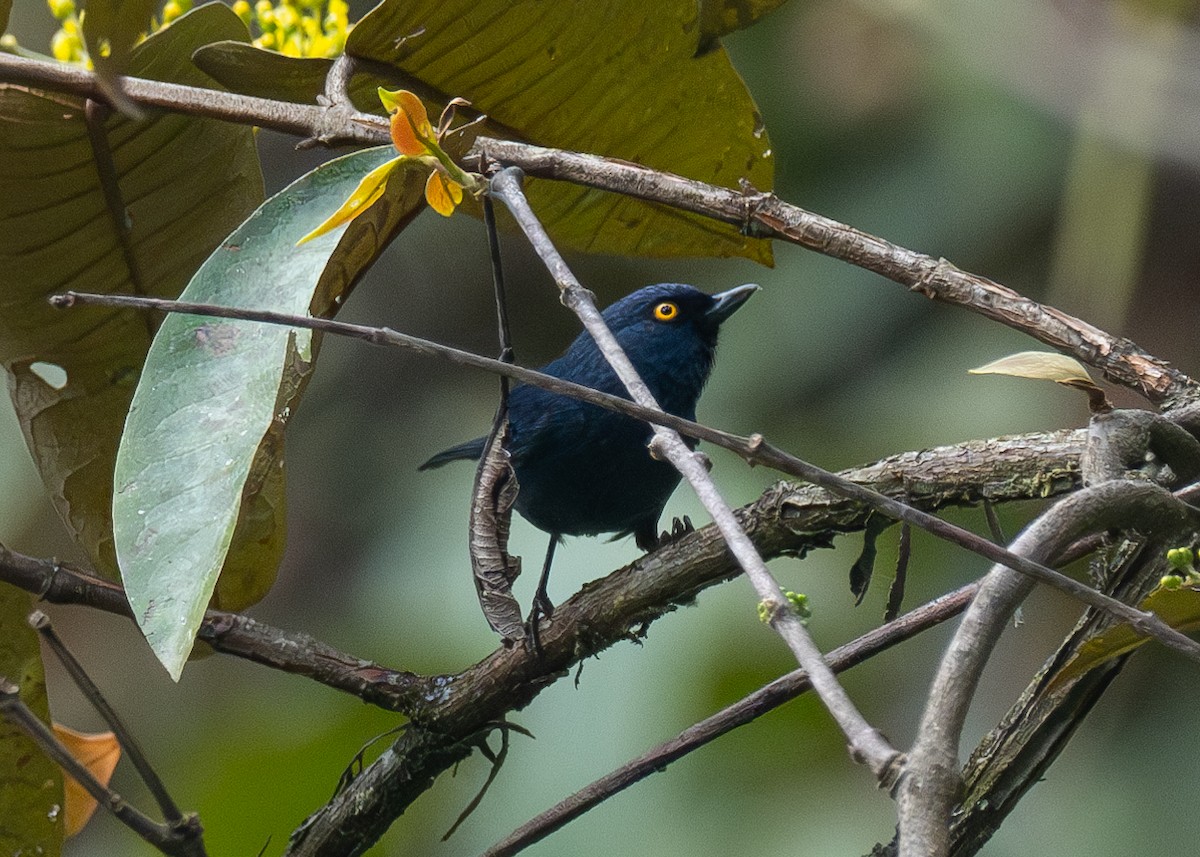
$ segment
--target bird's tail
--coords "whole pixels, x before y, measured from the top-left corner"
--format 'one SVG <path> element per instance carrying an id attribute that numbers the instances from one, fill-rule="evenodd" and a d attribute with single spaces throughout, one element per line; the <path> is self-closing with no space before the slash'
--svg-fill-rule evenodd
<path id="1" fill-rule="evenodd" d="M 418 470 L 423 471 L 440 467 L 452 461 L 459 460 L 478 460 L 482 454 L 486 439 L 481 437 L 460 444 L 438 453 L 419 466 Z"/>

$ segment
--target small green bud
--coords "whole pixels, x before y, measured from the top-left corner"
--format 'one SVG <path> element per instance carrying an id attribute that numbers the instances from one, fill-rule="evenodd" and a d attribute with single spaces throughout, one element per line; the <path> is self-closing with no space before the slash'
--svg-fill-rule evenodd
<path id="1" fill-rule="evenodd" d="M 808 604 L 808 599 L 807 595 L 790 591 L 786 591 L 783 593 L 801 620 L 808 620 L 811 616 L 811 610 Z"/>
<path id="2" fill-rule="evenodd" d="M 0 51 L 7 52 L 16 52 L 19 46 L 18 41 L 16 36 L 10 33 L 7 33 L 0 37 Z"/>
<path id="3" fill-rule="evenodd" d="M 770 623 L 771 615 L 771 611 L 768 605 L 768 602 L 764 600 L 759 602 L 757 606 L 757 610 L 759 621 L 765 624 Z"/>
<path id="4" fill-rule="evenodd" d="M 1160 580 L 1160 585 L 1163 589 L 1172 590 L 1177 590 L 1183 585 L 1183 578 L 1177 575 L 1165 575 Z"/>
<path id="5" fill-rule="evenodd" d="M 163 6 L 162 13 L 162 20 L 164 25 L 168 24 L 180 17 L 185 11 L 181 4 L 175 0 L 170 0 Z"/>
<path id="6" fill-rule="evenodd" d="M 1193 565 L 1195 557 L 1193 551 L 1189 548 L 1183 547 L 1168 550 L 1167 555 L 1168 562 L 1174 569 L 1185 570 L 1189 568 Z"/>

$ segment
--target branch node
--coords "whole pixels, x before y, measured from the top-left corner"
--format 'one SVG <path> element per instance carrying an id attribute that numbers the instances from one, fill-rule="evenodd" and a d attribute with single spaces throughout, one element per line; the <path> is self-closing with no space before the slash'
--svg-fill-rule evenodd
<path id="1" fill-rule="evenodd" d="M 758 220 L 758 216 L 764 207 L 775 198 L 773 193 L 759 191 L 748 179 L 744 177 L 739 179 L 739 185 L 742 195 L 741 203 L 742 215 L 740 226 L 741 233 L 748 237 L 763 238 L 770 237 L 775 233 L 773 229 L 763 227 Z"/>

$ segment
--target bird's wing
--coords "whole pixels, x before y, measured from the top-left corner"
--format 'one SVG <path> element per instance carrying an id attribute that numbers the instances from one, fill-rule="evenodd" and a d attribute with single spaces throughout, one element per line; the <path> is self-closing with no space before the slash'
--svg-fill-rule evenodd
<path id="1" fill-rule="evenodd" d="M 478 460 L 482 454 L 486 439 L 485 437 L 480 437 L 455 446 L 438 453 L 419 466 L 418 470 L 423 471 L 440 467 L 451 461 L 458 460 Z"/>

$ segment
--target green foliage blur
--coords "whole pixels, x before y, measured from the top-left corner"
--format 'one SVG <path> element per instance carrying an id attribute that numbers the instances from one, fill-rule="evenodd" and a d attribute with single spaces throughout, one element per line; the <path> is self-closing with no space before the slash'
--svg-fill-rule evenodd
<path id="1" fill-rule="evenodd" d="M 778 193 L 782 198 L 997 280 L 1134 340 L 1188 372 L 1195 368 L 1199 136 L 1186 117 L 1198 115 L 1200 92 L 1171 86 L 1196 59 L 1196 32 L 1175 9 L 1109 2 L 817 0 L 789 3 L 754 27 L 723 39 L 760 106 L 776 148 Z M 290 542 L 278 585 L 252 615 L 396 668 L 455 673 L 496 646 L 476 603 L 465 548 L 470 467 L 418 474 L 415 466 L 435 451 L 486 429 L 496 400 L 495 379 L 394 352 L 330 338 L 289 436 Z M 736 432 L 760 431 L 779 446 L 835 470 L 905 450 L 994 435 L 1085 424 L 1086 400 L 1055 385 L 966 375 L 966 369 L 1035 345 L 1013 331 L 926 300 L 852 267 L 780 243 L 773 271 L 739 260 L 655 261 L 573 256 L 576 273 L 607 303 L 648 282 L 685 281 L 711 291 L 752 280 L 765 287 L 727 327 L 699 419 Z M 131 726 L 182 806 L 200 812 L 211 854 L 278 854 L 292 830 L 328 797 L 358 748 L 399 720 L 310 682 L 216 655 L 190 665 L 178 687 L 170 682 L 130 623 L 75 607 L 48 611 Z M 757 620 L 751 587 L 736 580 L 652 626 L 645 646 L 622 645 L 585 664 L 578 688 L 563 680 L 513 719 L 537 735 L 536 743 L 515 735 L 506 766 L 482 805 L 447 844 L 438 841 L 484 780 L 487 763 L 477 754 L 415 804 L 372 854 L 474 854 L 565 795 L 790 668 L 786 650 Z M 861 854 L 893 834 L 894 806 L 848 758 L 826 715 L 807 696 L 678 763 L 530 850 L 531 855 Z M 1152 840 L 1161 854 L 1192 853 L 1200 820 L 1159 795 L 1188 795 L 1200 748 L 1187 730 L 1198 686 L 1182 662 L 1146 647 L 984 853 L 1082 855 L 1130 853 Z M 425 216 L 403 234 L 340 315 L 491 353 L 496 350 L 486 240 L 476 220 Z M 856 609 L 846 579 L 861 542 L 848 536 L 832 551 L 772 564 L 785 587 L 807 595 L 816 642 L 830 649 L 879 623 L 895 550 L 895 531 L 883 535 L 873 590 Z M 972 742 L 1001 716 L 1079 612 L 1062 597 L 1038 591 L 1002 645 L 967 725 Z M 867 715 L 900 746 L 909 742 L 945 632 L 935 631 L 850 673 L 846 684 Z M 77 558 L 38 483 L 8 404 L 0 412 L 0 542 L 32 555 Z M 577 330 L 545 273 L 515 237 L 504 246 L 518 361 L 534 366 L 554 356 Z M 984 561 L 916 535 L 906 607 L 981 575 Z M 638 555 L 633 543 L 574 539 L 559 551 L 550 593 L 556 601 Z M 92 857 L 153 853 L 110 818 L 100 816 L 64 853 Z M 293 151 L 294 140 L 264 132 L 259 136 L 271 192 L 328 155 Z M 709 450 L 729 501 L 748 504 L 774 477 L 718 450 Z M 82 730 L 101 725 L 60 673 L 49 675 L 55 718 Z M 9 29 L 31 46 L 54 28 L 39 3 L 15 6 Z M 517 520 L 512 549 L 535 565 L 545 537 Z M 125 765 L 113 780 L 116 791 L 148 807 L 150 802 Z M 705 521 L 697 503 L 680 490 L 666 512 Z M 1037 508 L 1000 510 L 1010 535 Z M 982 514 L 970 510 L 952 517 L 983 531 Z M 534 586 L 529 573 L 516 586 L 526 603 Z"/>

